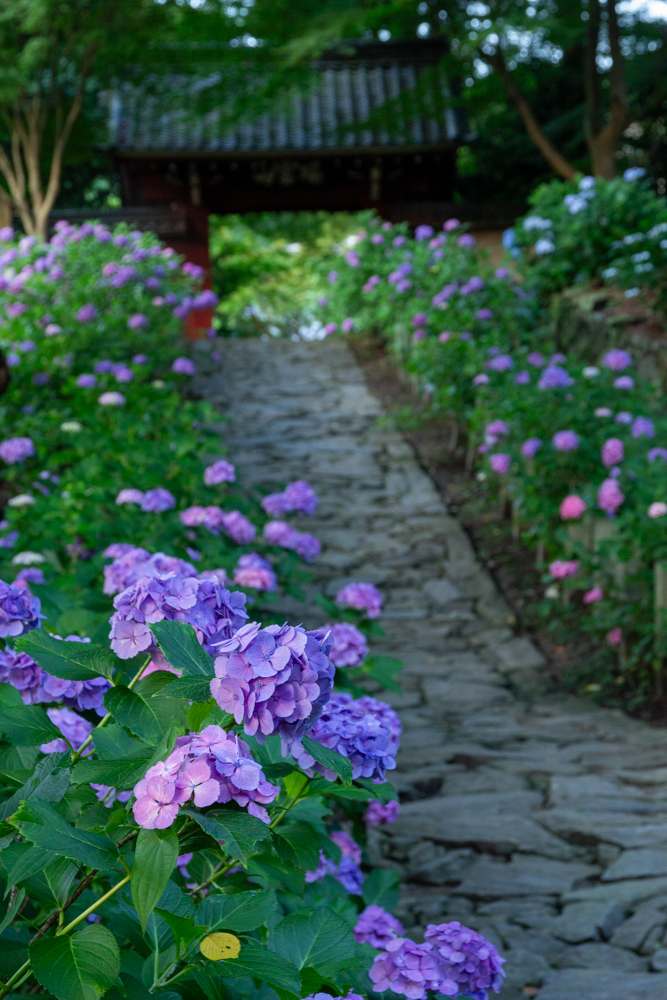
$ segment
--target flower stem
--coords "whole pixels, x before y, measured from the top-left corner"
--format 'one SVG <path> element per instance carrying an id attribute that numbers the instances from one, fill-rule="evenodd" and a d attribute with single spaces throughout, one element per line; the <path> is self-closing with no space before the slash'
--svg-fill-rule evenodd
<path id="1" fill-rule="evenodd" d="M 84 750 L 89 746 L 93 739 L 93 735 L 91 732 L 80 746 L 72 755 L 71 764 L 76 763 L 80 758 Z M 137 673 L 128 685 L 128 689 L 132 689 L 139 679 L 151 661 L 150 654 Z M 94 729 L 104 728 L 112 717 L 109 712 Z"/>
<path id="2" fill-rule="evenodd" d="M 67 925 L 56 932 L 56 936 L 60 936 L 69 932 L 91 914 L 95 912 L 97 908 L 117 893 L 122 888 L 130 882 L 131 876 L 129 873 L 124 878 Z"/>

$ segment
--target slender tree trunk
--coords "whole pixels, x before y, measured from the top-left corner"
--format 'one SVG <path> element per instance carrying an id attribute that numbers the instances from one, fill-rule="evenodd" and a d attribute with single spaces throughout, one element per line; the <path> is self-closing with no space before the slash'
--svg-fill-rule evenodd
<path id="1" fill-rule="evenodd" d="M 587 101 L 586 124 L 586 137 L 591 157 L 592 174 L 608 179 L 614 178 L 616 171 L 616 149 L 627 123 L 629 106 L 625 73 L 625 64 L 620 45 L 620 35 L 615 0 L 609 0 L 606 7 L 610 55 L 613 62 L 609 71 L 610 87 L 610 113 L 606 125 L 602 128 L 600 104 L 601 96 L 600 75 L 597 68 L 597 50 L 601 18 L 599 0 L 592 0 L 589 10 L 590 14 L 585 70 L 585 77 Z"/>
<path id="2" fill-rule="evenodd" d="M 494 68 L 500 77 L 505 87 L 509 99 L 518 112 L 530 137 L 554 171 L 564 179 L 568 180 L 575 176 L 575 169 L 558 151 L 543 132 L 528 102 L 519 89 L 512 75 L 505 62 L 501 48 L 499 46 L 493 54 L 489 54 L 480 49 L 479 54 L 482 59 Z"/>

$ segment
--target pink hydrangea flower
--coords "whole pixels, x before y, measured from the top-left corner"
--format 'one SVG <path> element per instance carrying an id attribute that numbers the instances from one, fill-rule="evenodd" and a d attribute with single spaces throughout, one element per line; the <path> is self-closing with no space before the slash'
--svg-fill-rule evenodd
<path id="1" fill-rule="evenodd" d="M 624 459 L 624 446 L 622 440 L 615 438 L 611 438 L 604 442 L 601 451 L 601 457 L 603 465 L 608 468 L 618 464 Z"/>
<path id="2" fill-rule="evenodd" d="M 563 452 L 569 452 L 574 450 L 578 447 L 580 440 L 579 436 L 573 431 L 566 430 L 560 431 L 554 434 L 552 440 L 553 445 L 556 450 Z"/>
<path id="3" fill-rule="evenodd" d="M 598 491 L 598 506 L 610 516 L 614 515 L 617 509 L 623 502 L 625 498 L 616 480 L 612 478 L 608 478 L 603 481 Z"/>
<path id="4" fill-rule="evenodd" d="M 342 588 L 336 596 L 336 603 L 340 606 L 348 606 L 357 610 L 364 611 L 368 618 L 376 618 L 380 616 L 383 597 L 373 584 L 353 582 Z"/>
<path id="5" fill-rule="evenodd" d="M 554 579 L 566 579 L 576 574 L 579 567 L 579 562 L 575 560 L 554 560 L 549 567 L 549 572 Z"/>
<path id="6" fill-rule="evenodd" d="M 576 519 L 580 517 L 587 508 L 587 505 L 583 499 L 576 495 L 569 495 L 560 503 L 560 515 L 562 519 Z"/>
<path id="7" fill-rule="evenodd" d="M 116 391 L 110 391 L 102 394 L 98 399 L 98 403 L 103 406 L 123 406 L 126 400 L 124 395 Z"/>
<path id="8" fill-rule="evenodd" d="M 204 481 L 207 486 L 217 485 L 223 482 L 235 482 L 235 467 L 230 463 L 221 459 L 206 468 L 204 472 Z"/>
<path id="9" fill-rule="evenodd" d="M 651 503 L 647 511 L 648 516 L 653 519 L 664 516 L 667 512 L 667 503 L 659 501 Z"/>
<path id="10" fill-rule="evenodd" d="M 495 473 L 501 474 L 505 474 L 509 472 L 511 461 L 510 455 L 505 453 L 497 453 L 490 455 L 489 460 L 491 468 Z"/>
<path id="11" fill-rule="evenodd" d="M 615 646 L 619 645 L 622 641 L 623 636 L 621 628 L 617 627 L 608 632 L 606 635 L 606 639 L 607 643 L 611 646 Z"/>
<path id="12" fill-rule="evenodd" d="M 603 599 L 604 595 L 603 590 L 599 587 L 594 587 L 585 593 L 582 601 L 586 604 L 590 604 L 595 603 Z"/>

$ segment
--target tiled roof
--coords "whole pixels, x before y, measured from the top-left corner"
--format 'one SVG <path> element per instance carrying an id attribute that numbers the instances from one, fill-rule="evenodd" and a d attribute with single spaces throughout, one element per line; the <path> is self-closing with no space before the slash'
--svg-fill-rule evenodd
<path id="1" fill-rule="evenodd" d="M 120 151 L 222 154 L 252 152 L 299 152 L 441 145 L 453 143 L 465 131 L 459 112 L 454 108 L 447 80 L 441 66 L 431 64 L 425 76 L 418 80 L 428 64 L 419 59 L 392 58 L 388 50 L 386 58 L 326 58 L 315 66 L 320 77 L 311 88 L 277 104 L 276 110 L 230 129 L 220 108 L 214 106 L 199 114 L 192 112 L 192 82 L 181 78 L 170 81 L 169 100 L 125 85 L 109 95 L 110 144 Z M 200 93 L 208 84 L 200 79 L 195 86 Z M 210 85 L 217 83 L 217 77 L 210 77 Z M 173 95 L 183 93 L 182 103 Z"/>

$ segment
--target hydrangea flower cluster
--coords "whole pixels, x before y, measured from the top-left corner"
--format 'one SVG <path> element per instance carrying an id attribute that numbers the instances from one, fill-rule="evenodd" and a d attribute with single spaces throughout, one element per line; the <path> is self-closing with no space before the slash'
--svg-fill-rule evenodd
<path id="1" fill-rule="evenodd" d="M 270 494 L 263 499 L 261 505 L 268 515 L 274 518 L 278 518 L 287 513 L 298 512 L 310 515 L 314 514 L 318 504 L 318 498 L 308 482 L 301 480 L 297 480 L 287 486 L 285 490 L 281 493 Z"/>
<path id="2" fill-rule="evenodd" d="M 156 646 L 149 626 L 165 619 L 188 622 L 193 625 L 203 648 L 213 655 L 212 643 L 229 636 L 233 630 L 240 627 L 247 616 L 245 608 L 246 595 L 239 591 L 231 592 L 212 579 L 200 580 L 196 577 L 182 577 L 171 575 L 162 577 L 143 576 L 115 597 L 114 604 L 115 611 L 110 620 L 111 647 L 121 659 L 127 659 Z"/>
<path id="3" fill-rule="evenodd" d="M 395 755 L 398 749 L 401 726 L 398 716 L 389 705 L 370 696 L 364 696 L 355 700 L 348 692 L 335 692 L 325 705 L 320 716 L 308 734 L 310 738 L 348 758 L 353 766 L 353 778 L 372 778 L 376 784 L 386 781 L 386 771 L 396 768 Z M 313 759 L 299 743 L 292 746 L 292 754 L 303 769 L 310 773 L 320 772 L 329 780 L 335 780 L 336 776 Z"/>
<path id="4" fill-rule="evenodd" d="M 135 800 L 133 810 L 135 821 L 145 829 L 164 829 L 172 825 L 182 805 L 191 799 L 196 807 L 203 808 L 218 803 L 224 804 L 233 801 L 266 824 L 270 821 L 265 806 L 274 800 L 281 789 L 266 780 L 261 765 L 254 760 L 247 744 L 232 732 L 227 732 L 218 725 L 210 725 L 201 731 L 177 738 L 174 751 L 163 761 L 150 768 L 134 788 Z"/>
<path id="5" fill-rule="evenodd" d="M 394 822 L 398 817 L 400 810 L 400 805 L 396 799 L 384 804 L 376 800 L 371 800 L 367 808 L 363 818 L 366 825 L 373 827 L 383 825 Z"/>
<path id="6" fill-rule="evenodd" d="M 337 624 L 324 626 L 322 631 L 329 631 L 331 640 L 333 644 L 329 656 L 336 667 L 359 667 L 367 657 L 369 650 L 365 635 L 357 627 L 349 623 L 335 623 Z"/>
<path id="7" fill-rule="evenodd" d="M 280 734 L 285 749 L 301 738 L 318 717 L 332 690 L 335 669 L 328 657 L 330 642 L 318 632 L 307 632 L 300 627 L 270 625 L 263 629 L 254 621 L 244 626 L 228 639 L 216 642 L 215 679 L 211 681 L 211 692 L 219 707 L 233 715 L 237 724 L 243 723 L 245 732 L 260 739 L 275 732 Z"/>
<path id="8" fill-rule="evenodd" d="M 340 606 L 353 608 L 364 612 L 369 619 L 380 617 L 383 598 L 381 594 L 373 584 L 353 582 L 342 588 L 336 596 L 336 603 Z"/>
<path id="9" fill-rule="evenodd" d="M 308 562 L 312 562 L 320 553 L 321 547 L 319 540 L 311 534 L 298 532 L 284 521 L 275 520 L 267 523 L 263 530 L 264 539 L 270 544 L 294 550 Z"/>
<path id="10" fill-rule="evenodd" d="M 318 881 L 327 875 L 332 875 L 349 892 L 357 895 L 361 894 L 364 876 L 360 868 L 362 857 L 361 848 L 346 831 L 341 830 L 331 833 L 331 840 L 341 849 L 341 860 L 337 863 L 326 857 L 320 849 L 320 861 L 316 870 L 305 874 L 307 883 Z"/>
<path id="11" fill-rule="evenodd" d="M 393 939 L 404 934 L 404 929 L 397 919 L 380 906 L 373 904 L 366 907 L 361 913 L 354 928 L 354 937 L 358 943 L 367 943 L 376 949 L 384 950 Z"/>
<path id="12" fill-rule="evenodd" d="M 180 558 L 169 556 L 161 552 L 151 554 L 145 549 L 126 543 L 116 543 L 109 546 L 104 552 L 104 556 L 113 558 L 113 562 L 104 568 L 104 593 L 110 595 L 124 590 L 143 577 L 159 577 L 173 575 L 180 577 L 197 577 L 197 571 L 193 566 Z"/>
<path id="13" fill-rule="evenodd" d="M 208 486 L 213 486 L 225 482 L 235 482 L 235 469 L 234 465 L 225 460 L 221 459 L 209 466 L 204 471 L 204 483 Z"/>
<path id="14" fill-rule="evenodd" d="M 234 583 L 242 587 L 250 587 L 261 591 L 274 592 L 277 587 L 277 579 L 270 562 L 256 553 L 249 553 L 240 557 L 234 572 Z"/>
<path id="15" fill-rule="evenodd" d="M 412 1000 L 424 1000 L 429 990 L 451 997 L 465 996 L 475 1000 L 488 1000 L 488 990 L 499 992 L 505 974 L 501 966 L 505 960 L 500 957 L 496 948 L 480 934 L 463 926 L 457 920 L 444 924 L 427 926 L 424 944 L 418 945 L 407 938 L 390 937 L 381 953 L 374 959 L 369 975 L 378 993 L 389 989 Z"/>
<path id="16" fill-rule="evenodd" d="M 48 754 L 68 750 L 70 746 L 77 751 L 90 734 L 93 727 L 91 722 L 80 716 L 69 708 L 53 708 L 47 709 L 47 714 L 51 721 L 63 734 L 63 738 L 56 738 L 40 746 L 41 752 Z M 84 752 L 83 757 L 93 751 L 93 743 Z"/>
<path id="17" fill-rule="evenodd" d="M 73 681 L 55 677 L 47 673 L 27 654 L 17 652 L 8 647 L 4 651 L 0 651 L 0 682 L 9 683 L 18 690 L 25 704 L 61 702 L 66 706 L 82 711 L 93 710 L 104 717 L 103 698 L 111 683 L 102 677 L 84 681 Z M 77 636 L 67 636 L 66 641 L 83 641 Z"/>
<path id="18" fill-rule="evenodd" d="M 40 627 L 40 620 L 44 617 L 41 613 L 41 603 L 39 599 L 31 595 L 28 589 L 0 581 L 0 638 L 17 637 L 32 629 Z"/>
<path id="19" fill-rule="evenodd" d="M 16 437 L 4 440 L 0 444 L 0 458 L 7 464 L 16 464 L 22 462 L 27 458 L 34 456 L 35 450 L 33 441 L 27 437 Z"/>
<path id="20" fill-rule="evenodd" d="M 116 504 L 120 505 L 128 503 L 136 503 L 141 507 L 142 511 L 161 513 L 176 506 L 176 499 L 169 491 L 159 486 L 158 488 L 144 492 L 133 488 L 127 488 L 120 491 L 116 499 Z"/>

